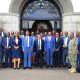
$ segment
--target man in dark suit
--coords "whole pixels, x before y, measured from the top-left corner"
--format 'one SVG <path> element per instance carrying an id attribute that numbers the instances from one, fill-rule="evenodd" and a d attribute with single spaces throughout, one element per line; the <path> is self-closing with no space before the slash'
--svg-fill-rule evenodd
<path id="1" fill-rule="evenodd" d="M 60 53 L 61 43 L 61 37 L 60 39 L 59 34 L 60 33 L 56 32 L 55 44 L 55 48 L 54 57 L 54 63 L 55 67 L 60 67 L 61 63 L 60 59 L 61 61 L 60 57 Z"/>
<path id="2" fill-rule="evenodd" d="M 44 67 L 43 66 L 43 58 L 44 46 L 44 40 L 42 40 L 40 33 L 39 35 L 38 33 L 37 38 L 34 43 L 34 49 L 33 47 L 35 54 L 36 52 L 37 61 L 36 62 L 36 66 Z"/>
<path id="3" fill-rule="evenodd" d="M 3 57 L 2 59 L 3 52 L 2 41 L 1 30 L 0 33 L 0 68 L 2 68 L 2 61 Z"/>
<path id="4" fill-rule="evenodd" d="M 4 65 L 5 68 L 10 67 L 11 67 L 12 60 L 11 57 L 12 57 L 11 52 L 11 39 L 9 31 L 7 34 L 6 32 L 6 37 L 3 38 L 2 44 L 4 48 L 5 58 L 5 67 Z"/>

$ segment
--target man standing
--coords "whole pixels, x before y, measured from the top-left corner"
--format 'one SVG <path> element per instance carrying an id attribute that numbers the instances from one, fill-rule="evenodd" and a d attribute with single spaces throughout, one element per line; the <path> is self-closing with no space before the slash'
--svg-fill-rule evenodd
<path id="1" fill-rule="evenodd" d="M 22 30 L 20 34 L 20 37 L 21 39 L 24 38 L 24 31 Z"/>
<path id="2" fill-rule="evenodd" d="M 77 59 L 77 64 L 79 74 L 80 72 L 80 33 L 79 31 L 77 35 L 78 39 L 78 50 Z"/>
<path id="3" fill-rule="evenodd" d="M 34 41 L 36 40 L 36 36 L 35 36 L 33 31 L 31 32 L 32 44 L 32 49 L 33 51 Z M 34 63 L 35 56 L 33 52 L 32 50 L 32 61 Z"/>
<path id="4" fill-rule="evenodd" d="M 70 39 L 69 35 L 68 37 L 68 32 L 65 32 L 65 37 L 63 39 L 63 66 L 66 67 L 67 67 L 67 60 L 66 62 L 68 55 L 68 47 Z"/>
<path id="5" fill-rule="evenodd" d="M 11 33 L 10 37 L 13 38 L 14 38 L 14 32 L 11 32 Z"/>
<path id="6" fill-rule="evenodd" d="M 2 58 L 3 50 L 1 49 L 3 49 L 2 45 L 2 41 L 1 30 L 0 32 L 0 68 L 2 68 Z"/>
<path id="7" fill-rule="evenodd" d="M 22 47 L 24 54 L 24 69 L 28 68 L 31 69 L 31 58 L 32 46 L 32 39 L 29 35 L 29 31 L 26 31 L 26 35 L 22 40 Z"/>
<path id="8" fill-rule="evenodd" d="M 69 48 L 69 53 L 68 57 L 71 65 L 71 69 L 69 69 L 70 73 L 75 73 L 76 71 L 76 66 L 77 68 L 76 63 L 77 59 L 78 47 L 78 39 L 75 37 L 73 32 L 71 32 L 70 35 Z"/>
<path id="9" fill-rule="evenodd" d="M 46 36 L 45 41 L 45 49 L 46 55 L 46 59 L 47 69 L 50 65 L 51 69 L 53 66 L 53 54 L 55 47 L 55 39 L 52 35 L 51 31 L 49 31 L 48 34 L 48 36 Z"/>
<path id="10" fill-rule="evenodd" d="M 55 50 L 54 57 L 54 61 L 55 67 L 61 67 L 61 55 L 60 51 L 62 43 L 61 45 L 61 37 L 60 39 L 59 34 L 60 33 L 56 32 L 55 45 Z"/>
<path id="11" fill-rule="evenodd" d="M 64 36 L 63 32 L 60 32 L 60 36 L 61 42 L 60 54 L 60 59 L 62 67 L 63 65 L 63 46 L 64 40 Z"/>
<path id="12" fill-rule="evenodd" d="M 12 60 L 11 56 L 12 58 L 11 51 L 11 39 L 9 31 L 7 34 L 6 32 L 6 37 L 3 38 L 3 40 L 2 44 L 4 48 L 5 58 L 5 67 L 4 65 L 5 68 L 10 67 L 11 67 Z"/>
<path id="13" fill-rule="evenodd" d="M 44 42 L 47 35 L 47 33 L 46 31 L 43 35 L 42 40 L 43 38 Z"/>
<path id="14" fill-rule="evenodd" d="M 37 35 L 37 40 L 35 40 L 34 45 L 34 52 L 36 53 L 37 61 L 36 65 L 42 67 L 43 67 L 43 58 L 44 46 L 44 39 L 43 41 L 40 34 Z"/>

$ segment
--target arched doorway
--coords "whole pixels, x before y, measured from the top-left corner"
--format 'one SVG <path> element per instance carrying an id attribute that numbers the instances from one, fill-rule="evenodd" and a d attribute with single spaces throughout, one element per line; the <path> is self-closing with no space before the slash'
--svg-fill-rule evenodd
<path id="1" fill-rule="evenodd" d="M 51 21 L 45 20 L 38 20 L 34 22 L 32 26 L 32 30 L 37 31 L 38 29 L 39 32 L 43 32 L 52 31 L 53 30 L 52 25 L 50 22 Z"/>
<path id="2" fill-rule="evenodd" d="M 53 1 L 53 2 L 50 0 L 51 1 L 47 0 L 33 0 L 35 1 L 31 1 L 23 7 L 22 12 L 20 18 L 21 16 L 21 31 L 23 29 L 24 30 L 28 29 L 31 30 L 35 30 L 39 28 L 40 28 L 40 26 L 44 29 L 38 29 L 41 31 L 46 31 L 51 30 L 51 32 L 54 28 L 55 31 L 61 31 L 62 29 L 62 24 L 61 26 L 62 20 L 61 13 L 58 5 Z M 32 26 L 29 27 L 30 23 L 29 25 L 29 21 L 35 21 Z M 46 30 L 44 25 L 43 27 L 43 24 L 48 26 Z M 46 25 L 47 20 L 48 22 Z M 52 23 L 50 23 L 51 20 Z M 51 24 L 55 23 L 54 24 L 54 25 Z M 36 29 L 35 27 L 36 25 Z"/>

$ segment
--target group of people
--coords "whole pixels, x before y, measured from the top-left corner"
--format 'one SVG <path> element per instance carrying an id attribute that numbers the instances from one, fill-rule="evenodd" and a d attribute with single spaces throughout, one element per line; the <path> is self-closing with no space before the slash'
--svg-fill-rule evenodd
<path id="1" fill-rule="evenodd" d="M 25 35 L 23 31 L 22 30 L 20 34 L 17 32 L 11 33 L 9 32 L 5 33 L 4 31 L 0 29 L 0 67 L 5 67 L 3 68 L 11 67 L 9 68 L 13 67 L 15 69 L 17 68 L 18 69 L 20 68 L 20 64 L 23 63 L 24 67 L 24 69 L 28 69 L 26 68 L 32 69 L 32 65 L 35 65 L 36 67 L 40 67 L 42 68 L 45 64 L 47 68 L 52 67 L 50 68 L 57 67 L 68 67 L 70 72 L 73 73 L 75 73 L 78 68 L 78 73 L 80 70 L 80 33 L 78 32 L 77 32 L 75 37 L 73 32 L 71 32 L 69 36 L 68 32 L 64 32 L 63 34 L 63 32 L 59 33 L 57 32 L 53 33 L 50 31 L 46 32 L 43 34 L 42 34 L 38 32 L 39 33 L 34 33 L 34 31 L 31 32 L 31 33 L 27 30 L 25 33 Z M 3 58 L 5 59 L 3 65 Z"/>

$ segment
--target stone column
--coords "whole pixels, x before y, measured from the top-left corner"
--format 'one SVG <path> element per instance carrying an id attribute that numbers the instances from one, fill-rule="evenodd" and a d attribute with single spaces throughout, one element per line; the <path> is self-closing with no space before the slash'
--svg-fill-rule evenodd
<path id="1" fill-rule="evenodd" d="M 77 33 L 75 32 L 80 31 L 80 13 L 69 13 L 67 14 L 63 14 L 62 23 L 62 28 L 63 26 L 62 30 L 63 32 L 68 31 L 68 32 L 72 32 Z"/>
<path id="2" fill-rule="evenodd" d="M 19 33 L 20 29 L 19 25 L 20 27 L 19 23 L 20 19 L 19 21 L 19 14 L 7 13 L 0 13 L 0 29 L 2 27 L 3 28 L 5 32 L 10 32 L 14 31 L 12 32 L 18 31 Z"/>

